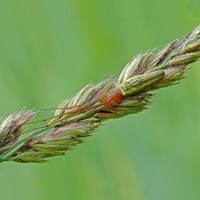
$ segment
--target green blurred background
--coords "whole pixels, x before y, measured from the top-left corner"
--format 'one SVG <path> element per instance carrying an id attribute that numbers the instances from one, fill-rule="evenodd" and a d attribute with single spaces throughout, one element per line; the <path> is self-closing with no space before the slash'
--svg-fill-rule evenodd
<path id="1" fill-rule="evenodd" d="M 65 98 L 70 97 L 88 83 L 97 82 L 110 75 L 117 75 L 133 55 L 142 51 L 157 47 L 186 34 L 200 23 L 200 4 L 199 0 L 192 1 L 186 0 L 151 1 L 147 0 L 84 0 L 33 0 L 0 0 L 0 114 L 4 115 L 19 110 L 25 106 L 29 108 L 45 108 L 49 106 L 55 106 Z M 199 80 L 200 72 L 200 63 L 192 64 L 192 68 L 187 74 L 187 78 L 179 85 L 156 92 L 149 110 L 142 113 L 115 120 L 108 121 L 104 126 L 100 127 L 96 133 L 83 144 L 77 147 L 66 156 L 51 159 L 48 164 L 21 164 L 9 162 L 0 164 L 0 200 L 7 200 L 80 200 L 196 200 L 200 200 L 200 84 Z"/>

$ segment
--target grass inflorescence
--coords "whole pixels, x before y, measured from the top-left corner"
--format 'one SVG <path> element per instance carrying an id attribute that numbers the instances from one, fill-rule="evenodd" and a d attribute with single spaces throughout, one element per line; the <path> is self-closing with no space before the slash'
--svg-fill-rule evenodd
<path id="1" fill-rule="evenodd" d="M 64 101 L 55 109 L 54 116 L 38 121 L 32 121 L 37 112 L 23 110 L 18 113 L 9 116 L 2 120 L 0 127 L 0 162 L 6 161 L 29 162 L 37 162 L 35 163 L 45 162 L 48 157 L 63 155 L 74 146 L 84 141 L 84 138 L 88 136 L 107 119 L 122 117 L 129 114 L 137 113 L 147 108 L 147 106 L 152 95 L 151 91 L 179 83 L 187 69 L 189 64 L 200 59 L 200 25 L 195 30 L 181 40 L 176 40 L 166 45 L 160 50 L 154 49 L 140 54 L 134 57 L 126 66 L 118 77 L 111 79 L 107 79 L 97 84 L 90 84 L 86 86 L 72 98 Z M 29 124 L 36 124 L 36 128 L 29 130 L 23 129 Z M 38 122 L 46 122 L 42 127 Z M 20 137 L 24 135 L 24 139 Z M 30 134 L 26 135 L 27 131 Z"/>

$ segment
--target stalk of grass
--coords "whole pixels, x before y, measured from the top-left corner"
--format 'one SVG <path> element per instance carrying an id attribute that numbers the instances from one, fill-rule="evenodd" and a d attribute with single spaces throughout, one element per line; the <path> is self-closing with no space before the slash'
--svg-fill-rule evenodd
<path id="1" fill-rule="evenodd" d="M 154 49 L 140 54 L 134 57 L 126 66 L 118 77 L 105 80 L 97 84 L 90 84 L 85 87 L 72 98 L 64 101 L 56 108 L 54 116 L 38 121 L 31 121 L 36 113 L 32 111 L 23 111 L 11 115 L 3 120 L 0 126 L 0 162 L 6 161 L 29 162 L 37 162 L 35 163 L 45 162 L 48 157 L 63 155 L 74 146 L 84 141 L 84 138 L 88 136 L 107 119 L 122 117 L 129 114 L 137 113 L 147 108 L 147 106 L 152 95 L 151 91 L 179 83 L 187 69 L 189 64 L 200 59 L 200 25 L 188 35 L 181 40 L 176 40 L 166 45 L 160 50 Z M 35 124 L 37 128 L 27 131 L 23 128 L 29 124 Z M 45 125 L 39 126 L 39 122 L 45 122 Z M 26 136 L 21 139 L 21 134 Z M 25 135 L 29 131 L 29 135 Z"/>

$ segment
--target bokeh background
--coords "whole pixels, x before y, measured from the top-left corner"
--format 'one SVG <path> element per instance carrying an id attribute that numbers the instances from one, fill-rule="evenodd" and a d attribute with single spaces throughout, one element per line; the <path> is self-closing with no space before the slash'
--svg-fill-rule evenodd
<path id="1" fill-rule="evenodd" d="M 200 23 L 200 0 L 170 0 L 166 1 L 132 0 L 83 0 L 8 0 L 0 2 L 0 114 L 5 115 L 19 110 L 25 106 L 29 108 L 44 108 L 56 105 L 63 100 L 70 97 L 88 83 L 97 82 L 111 75 L 118 75 L 120 71 L 133 55 L 142 51 L 157 47 L 186 34 Z M 51 159 L 48 164 L 21 164 L 9 162 L 0 164 L 0 199 L 5 200 L 128 200 L 200 200 L 200 66 L 200 62 L 191 65 L 191 69 L 180 85 L 158 91 L 152 101 L 150 108 L 142 113 L 115 120 L 109 121 L 83 144 L 77 147 L 66 156 Z"/>

